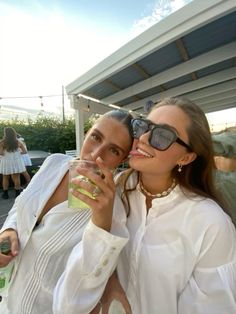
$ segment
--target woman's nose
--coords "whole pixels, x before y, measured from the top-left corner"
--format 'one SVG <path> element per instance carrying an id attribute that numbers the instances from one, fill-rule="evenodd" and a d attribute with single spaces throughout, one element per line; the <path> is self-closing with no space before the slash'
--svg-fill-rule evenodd
<path id="1" fill-rule="evenodd" d="M 148 142 L 150 136 L 150 132 L 152 131 L 147 131 L 147 132 L 143 134 L 139 137 L 139 141 L 145 143 L 145 144 L 149 144 L 149 140 Z"/>
<path id="2" fill-rule="evenodd" d="M 94 162 L 98 157 L 101 157 L 103 159 L 104 150 L 103 147 L 98 147 L 91 152 L 91 156 Z"/>

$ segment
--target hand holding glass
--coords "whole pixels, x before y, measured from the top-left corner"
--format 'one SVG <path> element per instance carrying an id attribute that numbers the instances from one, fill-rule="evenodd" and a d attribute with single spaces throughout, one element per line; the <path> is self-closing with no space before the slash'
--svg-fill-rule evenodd
<path id="1" fill-rule="evenodd" d="M 7 290 L 10 284 L 11 279 L 14 267 L 14 261 L 11 261 L 7 266 L 0 268 L 0 292 L 3 296 Z M 1 244 L 0 242 L 0 250 L 1 254 L 3 254 L 8 255 L 11 251 L 11 245 L 9 241 L 8 240 L 4 240 Z"/>
<path id="2" fill-rule="evenodd" d="M 96 188 L 96 186 L 91 180 L 84 176 L 79 174 L 78 173 L 76 169 L 79 165 L 82 168 L 87 168 L 91 170 L 95 173 L 101 175 L 101 171 L 98 167 L 96 163 L 92 161 L 82 160 L 73 160 L 69 162 L 69 183 L 68 200 L 68 204 L 69 208 L 78 209 L 88 209 L 89 207 L 86 203 L 81 200 L 73 195 L 72 192 L 73 189 L 78 191 L 92 198 L 96 198 L 92 194 L 80 187 L 74 183 L 73 183 L 72 179 L 77 178 L 81 180 L 82 181 L 87 182 L 91 184 Z"/>

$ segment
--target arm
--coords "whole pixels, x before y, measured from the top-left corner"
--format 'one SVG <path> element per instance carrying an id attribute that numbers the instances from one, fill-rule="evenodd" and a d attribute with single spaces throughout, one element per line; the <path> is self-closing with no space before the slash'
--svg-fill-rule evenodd
<path id="1" fill-rule="evenodd" d="M 116 266 L 120 252 L 128 241 L 128 233 L 125 226 L 126 218 L 126 214 L 123 208 L 120 198 L 116 195 L 114 206 L 114 211 L 118 213 L 113 219 L 111 228 L 112 211 L 115 188 L 111 172 L 109 170 L 103 169 L 105 175 L 106 181 L 97 176 L 98 178 L 81 171 L 81 174 L 85 175 L 91 179 L 103 191 L 96 199 L 92 199 L 85 195 L 77 192 L 73 195 L 80 197 L 84 201 L 89 204 L 92 210 L 91 220 L 85 230 L 82 240 L 73 250 L 69 258 L 64 272 L 60 278 L 54 291 L 53 310 L 55 314 L 68 313 L 72 314 L 77 313 L 79 308 L 81 314 L 90 312 L 96 305 L 99 301 L 102 295 L 109 277 L 112 275 Z M 77 182 L 81 187 L 89 189 L 84 182 Z"/>
<path id="2" fill-rule="evenodd" d="M 94 308 L 101 298 L 107 282 L 109 278 L 114 271 L 118 258 L 120 252 L 126 243 L 128 239 L 115 236 L 97 227 L 91 222 L 90 222 L 86 228 L 82 240 L 73 250 L 68 260 L 65 270 L 59 280 L 54 291 L 53 306 L 53 313 L 57 314 L 68 313 L 73 314 L 78 312 L 78 307 L 80 310 L 80 314 L 88 313 Z"/>
<path id="3" fill-rule="evenodd" d="M 18 233 L 19 231 L 17 227 L 17 216 L 19 213 L 19 218 L 24 217 L 26 216 L 22 214 L 21 210 L 18 214 L 19 207 L 20 208 L 19 204 L 22 203 L 21 204 L 28 201 L 28 199 L 27 198 L 24 202 L 24 194 L 27 193 L 32 185 L 38 186 L 38 180 L 42 180 L 41 175 L 43 171 L 47 166 L 47 165 L 53 157 L 49 158 L 45 161 L 40 169 L 35 175 L 31 181 L 30 185 L 28 186 L 26 191 L 23 192 L 16 198 L 12 208 L 9 212 L 7 217 L 0 231 L 0 242 L 7 238 L 9 238 L 11 242 L 11 244 L 12 258 L 18 254 L 19 248 L 19 244 Z M 0 264 L 3 266 L 7 264 L 10 260 L 10 259 L 5 256 L 1 256 L 0 259 Z"/>
<path id="4" fill-rule="evenodd" d="M 21 150 L 21 154 L 26 154 L 27 152 L 27 150 L 25 146 L 22 142 L 18 140 L 18 146 Z"/>
<path id="5" fill-rule="evenodd" d="M 236 289 L 236 234 L 235 229 L 230 220 L 222 214 L 217 217 L 211 217 L 211 220 L 208 224 L 200 250 L 197 256 L 197 261 L 192 273 L 184 289 L 181 293 L 178 300 L 178 313 L 183 314 L 201 314 L 210 313 L 219 314 L 224 313 L 231 314 L 236 313 L 236 297 L 235 293 Z"/>
<path id="6" fill-rule="evenodd" d="M 99 312 L 102 307 L 103 314 L 105 314 L 109 313 L 109 308 L 113 307 L 111 305 L 114 300 L 118 301 L 123 308 L 123 309 L 126 314 L 131 314 L 131 308 L 125 293 L 121 285 L 117 276 L 116 272 L 114 272 L 108 281 L 104 292 L 99 302 L 96 307 L 90 314 L 95 314 L 99 313 Z"/>
<path id="7" fill-rule="evenodd" d="M 7 229 L 1 233 L 0 236 L 0 243 L 8 239 L 11 244 L 11 251 L 8 255 L 2 254 L 0 252 L 0 267 L 4 267 L 9 264 L 14 257 L 18 255 L 19 247 L 18 241 L 18 237 L 17 232 L 13 229 Z"/>
<path id="8" fill-rule="evenodd" d="M 11 253 L 7 255 L 1 254 L 0 255 L 0 267 L 3 267 L 7 265 L 14 257 L 18 255 L 19 249 L 19 244 L 16 224 L 17 212 L 16 210 L 17 206 L 17 200 L 16 200 L 11 210 L 10 210 L 2 228 L 0 234 L 0 243 L 7 239 L 9 239 L 9 240 L 11 244 Z"/>

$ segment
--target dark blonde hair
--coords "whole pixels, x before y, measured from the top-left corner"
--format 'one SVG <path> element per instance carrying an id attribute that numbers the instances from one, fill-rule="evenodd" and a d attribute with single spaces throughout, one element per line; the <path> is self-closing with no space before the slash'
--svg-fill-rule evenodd
<path id="1" fill-rule="evenodd" d="M 9 152 L 13 152 L 17 150 L 18 146 L 17 134 L 14 128 L 10 127 L 5 127 L 4 130 L 3 145 L 3 149 L 4 149 Z"/>
<path id="2" fill-rule="evenodd" d="M 213 146 L 211 134 L 208 122 L 206 116 L 199 106 L 186 98 L 174 97 L 176 98 L 167 98 L 156 104 L 152 109 L 152 111 L 163 106 L 176 106 L 179 108 L 189 117 L 190 123 L 186 131 L 187 131 L 190 146 L 193 152 L 195 152 L 197 156 L 195 160 L 189 164 L 183 167 L 181 173 L 178 170 L 178 165 L 172 171 L 173 175 L 177 180 L 180 186 L 191 192 L 193 192 L 201 196 L 210 198 L 217 202 L 221 207 L 225 207 L 225 203 L 215 188 L 213 172 L 215 168 Z M 124 191 L 125 203 L 129 205 L 128 193 L 136 188 L 126 189 L 126 183 L 132 171 L 128 171 L 121 180 L 124 182 Z M 139 178 L 137 176 L 137 184 Z M 228 214 L 230 213 L 226 210 Z"/>

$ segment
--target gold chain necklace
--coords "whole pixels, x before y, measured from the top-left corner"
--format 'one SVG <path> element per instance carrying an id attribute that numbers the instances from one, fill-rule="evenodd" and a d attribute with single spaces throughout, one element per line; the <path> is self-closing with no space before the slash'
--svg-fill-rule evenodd
<path id="1" fill-rule="evenodd" d="M 152 194 L 145 189 L 141 180 L 140 178 L 139 182 L 140 188 L 143 193 L 150 197 L 155 198 L 160 198 L 166 196 L 175 188 L 176 184 L 175 178 L 174 180 L 173 178 L 172 184 L 168 189 L 160 193 L 154 194 Z"/>

